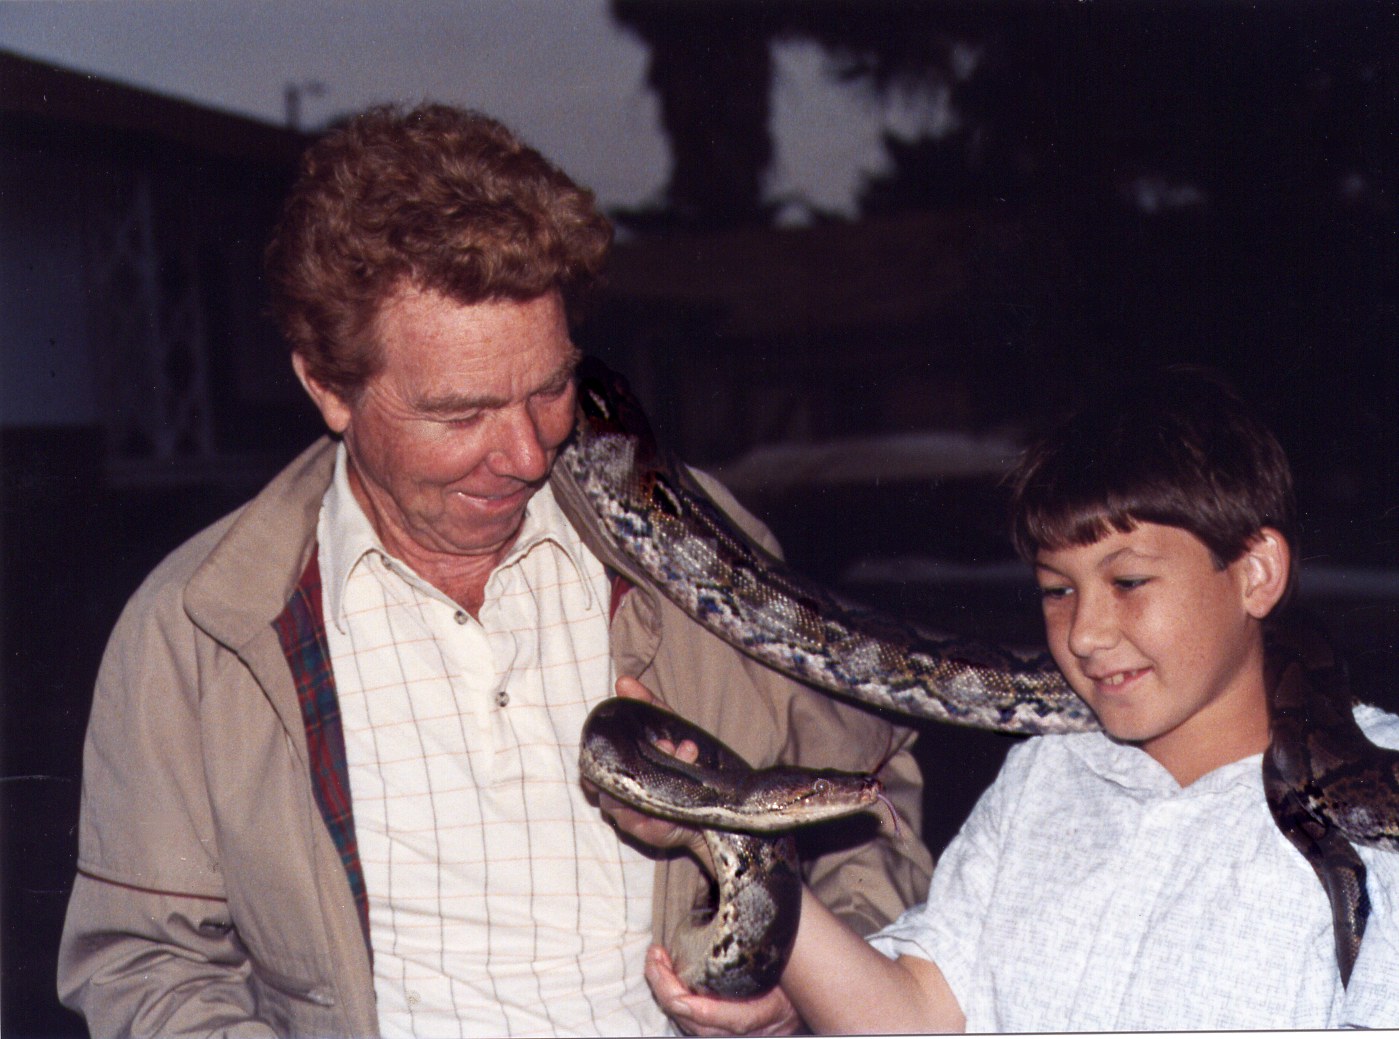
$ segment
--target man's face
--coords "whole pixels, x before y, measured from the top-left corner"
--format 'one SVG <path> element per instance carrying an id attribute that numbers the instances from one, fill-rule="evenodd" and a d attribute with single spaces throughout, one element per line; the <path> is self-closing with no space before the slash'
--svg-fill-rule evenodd
<path id="1" fill-rule="evenodd" d="M 575 421 L 573 375 L 578 353 L 570 341 L 562 300 L 556 291 L 524 303 L 506 300 L 463 305 L 434 292 L 403 289 L 383 306 L 376 323 L 384 363 L 352 403 L 307 384 L 332 430 L 343 435 L 351 462 L 351 485 L 388 550 L 408 561 L 451 565 L 450 556 L 502 556 L 517 535 L 530 497 L 542 486 Z"/>

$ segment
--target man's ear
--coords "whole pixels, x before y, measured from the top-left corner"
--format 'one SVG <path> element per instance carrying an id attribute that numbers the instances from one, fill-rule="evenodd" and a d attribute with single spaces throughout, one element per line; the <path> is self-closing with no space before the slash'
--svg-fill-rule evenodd
<path id="1" fill-rule="evenodd" d="M 318 409 L 331 432 L 338 435 L 343 434 L 350 422 L 351 408 L 338 393 L 316 380 L 310 373 L 304 357 L 299 353 L 292 353 L 292 362 L 296 375 Z"/>
<path id="2" fill-rule="evenodd" d="M 1289 582 L 1291 555 L 1286 538 L 1276 529 L 1264 527 L 1249 545 L 1242 558 L 1244 583 L 1243 592 L 1245 608 L 1250 615 L 1258 619 L 1266 617 L 1284 596 Z"/>

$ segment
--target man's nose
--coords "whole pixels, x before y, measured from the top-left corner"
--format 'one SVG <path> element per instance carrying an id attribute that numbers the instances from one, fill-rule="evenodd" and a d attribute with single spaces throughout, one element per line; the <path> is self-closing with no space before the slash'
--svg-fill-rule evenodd
<path id="1" fill-rule="evenodd" d="M 526 405 L 502 410 L 499 416 L 500 422 L 497 439 L 491 458 L 491 469 L 499 475 L 511 477 L 526 482 L 535 482 L 543 479 L 548 473 L 551 460 L 541 429 L 535 417 Z"/>

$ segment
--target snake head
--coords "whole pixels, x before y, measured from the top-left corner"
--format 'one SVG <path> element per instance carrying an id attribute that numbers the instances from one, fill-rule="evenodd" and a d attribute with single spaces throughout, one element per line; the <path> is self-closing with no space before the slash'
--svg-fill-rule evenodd
<path id="1" fill-rule="evenodd" d="M 595 357 L 585 356 L 576 368 L 578 421 L 580 428 L 589 433 L 623 435 L 648 443 L 654 439 L 651 428 L 644 411 L 624 378 Z"/>
<path id="2" fill-rule="evenodd" d="M 875 776 L 865 773 L 853 773 L 834 770 L 778 766 L 754 771 L 744 780 L 742 801 L 745 813 L 763 821 L 762 830 L 780 830 L 842 817 L 871 807 L 882 798 L 882 784 Z"/>

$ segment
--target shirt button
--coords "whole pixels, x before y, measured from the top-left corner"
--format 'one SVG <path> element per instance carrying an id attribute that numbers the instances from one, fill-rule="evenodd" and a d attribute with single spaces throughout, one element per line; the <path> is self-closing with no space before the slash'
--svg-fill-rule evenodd
<path id="1" fill-rule="evenodd" d="M 454 617 L 455 621 L 460 625 L 465 625 L 469 618 L 467 613 L 461 609 L 455 612 Z"/>
<path id="2" fill-rule="evenodd" d="M 508 705 L 510 698 L 508 691 L 501 689 L 495 695 L 495 701 L 499 707 L 504 707 Z"/>

